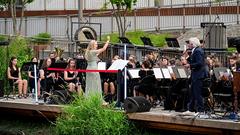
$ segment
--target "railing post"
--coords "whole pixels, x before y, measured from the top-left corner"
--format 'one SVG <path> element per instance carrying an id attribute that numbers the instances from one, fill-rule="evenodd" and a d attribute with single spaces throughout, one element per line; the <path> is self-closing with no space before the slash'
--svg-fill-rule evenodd
<path id="1" fill-rule="evenodd" d="M 44 0 L 44 11 L 48 10 L 47 9 L 47 2 L 46 1 L 48 0 Z"/>
<path id="2" fill-rule="evenodd" d="M 170 2 L 171 6 L 170 5 L 171 9 L 173 7 L 173 3 L 172 0 L 171 0 L 171 4 Z"/>
<path id="3" fill-rule="evenodd" d="M 45 32 L 48 32 L 48 16 L 46 16 L 45 23 L 46 23 Z"/>
<path id="4" fill-rule="evenodd" d="M 6 36 L 7 34 L 7 18 L 4 18 L 5 31 L 4 29 L 4 32 Z"/>
<path id="5" fill-rule="evenodd" d="M 138 30 L 137 29 L 137 23 L 136 19 L 137 15 L 136 13 L 137 11 L 135 7 L 134 12 L 134 31 Z"/>
<path id="6" fill-rule="evenodd" d="M 240 1 L 238 0 L 237 1 L 237 24 L 239 24 L 239 3 Z"/>
<path id="7" fill-rule="evenodd" d="M 185 26 L 186 28 L 185 23 L 186 15 L 185 17 L 186 13 L 185 4 L 183 4 L 183 33 L 185 33 Z"/>
<path id="8" fill-rule="evenodd" d="M 160 31 L 160 21 L 161 11 L 160 4 L 158 7 L 158 18 L 157 21 L 158 19 L 157 25 L 158 23 L 157 30 L 159 33 Z"/>
<path id="9" fill-rule="evenodd" d="M 28 36 L 27 32 L 28 28 L 26 27 L 28 27 L 27 23 L 28 23 L 27 17 L 25 17 L 25 36 Z"/>
<path id="10" fill-rule="evenodd" d="M 210 0 L 209 5 L 209 22 L 211 22 L 212 9 L 212 4 Z"/>
<path id="11" fill-rule="evenodd" d="M 111 12 L 111 33 L 113 33 L 114 25 L 114 12 Z"/>
<path id="12" fill-rule="evenodd" d="M 66 0 L 64 0 L 64 10 L 66 10 Z"/>

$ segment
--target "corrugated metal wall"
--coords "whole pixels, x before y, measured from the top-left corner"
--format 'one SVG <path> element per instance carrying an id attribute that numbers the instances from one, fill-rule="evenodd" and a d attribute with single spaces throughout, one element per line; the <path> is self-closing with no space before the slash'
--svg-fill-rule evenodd
<path id="1" fill-rule="evenodd" d="M 23 23 L 23 30 L 22 34 L 28 36 L 32 36 L 37 34 L 41 32 L 49 32 L 55 37 L 67 37 L 67 33 L 71 33 L 71 20 L 66 16 L 50 16 L 48 17 L 30 17 L 26 19 Z M 160 24 L 160 29 L 179 29 L 183 28 L 183 16 L 160 16 L 160 23 L 158 20 L 158 16 L 136 16 L 136 26 L 134 26 L 134 17 L 127 17 L 128 30 L 134 30 L 135 28 L 141 30 L 155 30 L 159 22 Z M 117 30 L 115 19 L 111 17 L 87 17 L 85 21 L 95 23 L 102 23 L 102 33 L 107 33 L 116 32 Z M 185 16 L 185 27 L 188 28 L 200 27 L 200 22 L 209 22 L 209 15 L 203 16 L 205 15 L 196 15 L 192 16 Z M 219 15 L 219 19 L 214 19 L 218 16 L 214 15 L 210 17 L 219 22 L 223 22 L 226 24 L 236 24 L 236 14 L 223 14 Z M 5 34 L 12 34 L 12 23 L 11 19 L 7 19 L 5 22 L 4 19 L 0 19 L 0 33 Z M 95 29 L 99 36 L 100 32 L 100 29 L 98 25 L 90 25 Z M 77 22 L 77 16 L 71 19 L 73 22 Z M 73 27 L 74 32 L 78 29 L 78 24 Z"/>
<path id="2" fill-rule="evenodd" d="M 78 8 L 78 0 L 34 0 L 34 2 L 30 4 L 27 5 L 26 9 L 29 10 L 45 10 L 46 7 L 46 10 L 65 10 L 63 9 L 70 10 L 77 10 Z M 83 0 L 83 5 L 84 9 L 101 9 L 105 2 L 108 2 L 108 0 Z M 136 8 L 150 7 L 154 7 L 154 0 L 138 0 L 138 2 L 136 4 Z M 109 8 L 111 8 L 110 4 L 108 7 Z"/>

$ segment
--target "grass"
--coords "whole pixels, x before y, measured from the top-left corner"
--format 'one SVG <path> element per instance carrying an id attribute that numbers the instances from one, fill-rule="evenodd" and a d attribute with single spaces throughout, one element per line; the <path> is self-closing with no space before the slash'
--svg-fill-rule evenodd
<path id="1" fill-rule="evenodd" d="M 52 124 L 43 120 L 37 119 L 23 118 L 21 117 L 9 116 L 7 117 L 1 117 L 0 124 L 0 134 L 9 135 L 20 135 L 24 134 L 29 135 L 55 135 L 55 131 L 52 129 L 54 129 Z"/>
<path id="2" fill-rule="evenodd" d="M 102 104 L 102 99 L 100 96 L 96 95 L 92 95 L 92 96 L 86 98 L 82 97 L 78 98 L 70 105 L 64 109 L 64 112 L 61 117 L 58 118 L 56 124 L 56 128 L 57 134 L 80 135 L 101 135 L 99 134 L 109 135 L 134 134 L 131 132 L 137 131 L 132 124 L 128 121 L 127 117 L 123 112 L 119 111 L 113 109 L 113 106 L 103 107 Z"/>
<path id="3" fill-rule="evenodd" d="M 140 37 L 145 37 L 143 36 L 150 38 L 154 46 L 158 47 L 162 47 L 162 46 L 166 45 L 166 41 L 165 40 L 166 37 L 171 37 L 172 35 L 167 33 L 165 34 L 157 34 L 149 33 L 142 31 L 137 31 L 135 32 L 128 32 L 127 31 L 126 36 L 130 41 L 131 42 L 136 45 L 143 46 L 143 42 L 141 41 Z M 118 33 L 112 33 L 114 34 L 109 34 L 109 35 L 111 38 L 111 43 L 119 43 L 119 41 L 118 37 L 119 37 Z M 106 41 L 108 35 L 103 35 L 102 40 L 105 41 Z"/>

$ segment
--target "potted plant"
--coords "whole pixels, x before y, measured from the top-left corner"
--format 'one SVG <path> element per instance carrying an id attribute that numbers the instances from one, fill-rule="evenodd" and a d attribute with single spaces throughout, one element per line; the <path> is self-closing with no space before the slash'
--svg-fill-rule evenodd
<path id="1" fill-rule="evenodd" d="M 39 51 L 44 50 L 50 45 L 51 41 L 51 36 L 50 34 L 45 32 L 46 33 L 40 33 L 32 37 L 31 38 L 31 42 L 35 43 L 34 44 L 33 49 L 35 54 L 37 55 Z"/>

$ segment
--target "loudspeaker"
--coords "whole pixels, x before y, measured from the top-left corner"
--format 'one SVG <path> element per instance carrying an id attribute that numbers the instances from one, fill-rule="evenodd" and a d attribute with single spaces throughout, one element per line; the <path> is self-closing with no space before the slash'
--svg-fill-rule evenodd
<path id="1" fill-rule="evenodd" d="M 73 97 L 72 96 L 68 91 L 69 90 L 54 90 L 52 94 L 52 95 L 49 96 L 49 100 L 48 103 L 51 104 L 67 104 L 73 101 Z"/>
<path id="2" fill-rule="evenodd" d="M 0 97 L 3 97 L 4 95 L 4 81 L 2 80 L 0 80 Z"/>
<path id="3" fill-rule="evenodd" d="M 127 113 L 140 112 L 146 112 L 150 111 L 151 107 L 151 103 L 143 97 L 141 96 L 137 96 L 139 97 L 127 97 L 124 101 L 123 107 Z"/>

